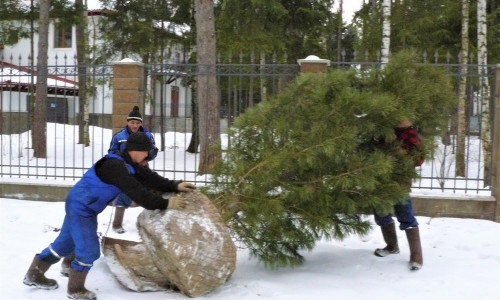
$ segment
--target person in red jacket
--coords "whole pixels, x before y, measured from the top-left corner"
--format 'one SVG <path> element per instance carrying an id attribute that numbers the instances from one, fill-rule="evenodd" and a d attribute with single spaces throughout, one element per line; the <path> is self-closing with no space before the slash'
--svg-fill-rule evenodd
<path id="1" fill-rule="evenodd" d="M 399 223 L 399 229 L 405 231 L 408 241 L 410 249 L 410 257 L 409 266 L 410 270 L 419 270 L 423 265 L 423 257 L 420 239 L 419 225 L 414 215 L 411 199 L 409 194 L 404 202 L 394 205 L 394 213 Z M 395 129 L 395 133 L 398 141 L 404 150 L 406 155 L 410 155 L 414 160 L 415 166 L 420 166 L 423 162 L 423 142 L 417 131 L 410 121 L 405 120 L 398 125 Z M 395 225 L 392 214 L 381 215 L 376 213 L 374 216 L 376 224 L 380 226 L 384 240 L 387 245 L 383 248 L 379 248 L 374 251 L 374 255 L 380 257 L 384 257 L 391 254 L 399 254 L 399 249 Z"/>

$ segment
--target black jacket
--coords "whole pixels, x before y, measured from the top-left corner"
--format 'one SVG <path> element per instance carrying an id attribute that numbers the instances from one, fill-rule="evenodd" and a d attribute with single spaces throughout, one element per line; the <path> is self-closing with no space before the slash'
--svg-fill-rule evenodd
<path id="1" fill-rule="evenodd" d="M 126 163 L 132 166 L 135 170 L 135 174 L 131 173 L 124 162 L 121 159 L 105 157 L 98 162 L 95 167 L 97 176 L 104 182 L 113 185 L 117 187 L 139 205 L 147 209 L 166 209 L 168 204 L 168 200 L 162 198 L 161 195 L 153 193 L 151 190 L 162 192 L 178 192 L 177 187 L 179 181 L 170 180 L 161 176 L 154 172 L 147 166 L 143 167 L 137 164 L 133 163 L 127 152 L 122 155 Z"/>

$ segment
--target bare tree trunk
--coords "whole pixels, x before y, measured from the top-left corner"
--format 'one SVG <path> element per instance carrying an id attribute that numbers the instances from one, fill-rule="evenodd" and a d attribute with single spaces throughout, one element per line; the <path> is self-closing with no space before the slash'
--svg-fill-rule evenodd
<path id="1" fill-rule="evenodd" d="M 33 138 L 34 134 L 33 129 L 35 126 L 34 114 L 35 106 L 35 88 L 34 84 L 35 80 L 34 77 L 35 71 L 34 62 L 35 64 L 34 41 L 34 17 L 35 19 L 34 12 L 34 0 L 30 0 L 30 53 L 29 57 L 30 73 L 30 82 L 28 91 L 29 95 L 29 130 L 31 130 L 32 139 L 31 140 L 31 145 L 28 141 L 28 148 L 33 148 L 33 142 L 36 140 Z"/>
<path id="2" fill-rule="evenodd" d="M 459 89 L 459 102 L 457 114 L 457 141 L 456 166 L 455 175 L 463 177 L 465 176 L 465 137 L 467 132 L 466 127 L 466 89 L 467 75 L 468 53 L 468 46 L 469 40 L 468 36 L 469 16 L 469 0 L 462 0 L 462 19 L 460 63 L 461 65 Z"/>
<path id="3" fill-rule="evenodd" d="M 252 75 L 249 80 L 250 80 L 249 86 L 248 101 L 248 107 L 253 107 L 254 105 L 254 97 L 253 92 L 254 94 L 254 88 L 253 83 L 254 85 L 254 79 Z M 251 55 L 251 63 L 253 66 L 254 62 L 254 53 L 252 50 Z"/>
<path id="4" fill-rule="evenodd" d="M 87 13 L 82 1 L 83 0 L 75 0 L 75 7 L 79 17 L 76 24 L 76 42 L 78 71 L 79 93 L 79 112 L 77 118 L 77 122 L 79 126 L 79 144 L 86 146 L 90 146 L 89 127 L 89 118 L 88 99 L 87 78 L 86 73 L 87 73 L 86 50 L 87 40 L 86 29 L 87 25 L 86 18 Z"/>
<path id="5" fill-rule="evenodd" d="M 265 101 L 267 98 L 267 94 L 266 81 L 265 72 L 266 56 L 264 52 L 261 52 L 260 55 L 259 63 L 261 67 L 260 70 L 261 74 L 263 74 L 264 75 L 260 77 L 260 85 L 261 101 Z"/>
<path id="6" fill-rule="evenodd" d="M 160 82 L 160 92 L 159 90 L 160 98 L 160 105 L 159 114 L 160 114 L 159 118 L 160 131 L 161 135 L 160 142 L 160 151 L 165 151 L 165 134 L 167 131 L 165 119 L 165 76 L 161 75 L 159 80 L 156 80 L 158 79 L 152 77 L 152 80 L 154 83 L 153 87 L 156 87 L 156 82 Z M 161 74 L 163 74 L 163 57 L 161 60 Z M 151 98 L 155 98 L 157 97 L 153 97 Z"/>
<path id="7" fill-rule="evenodd" d="M 383 0 L 383 13 L 382 34 L 382 38 L 381 61 L 382 70 L 389 61 L 390 49 L 390 42 L 391 26 L 390 22 L 391 12 L 391 0 Z"/>
<path id="8" fill-rule="evenodd" d="M 34 126 L 32 129 L 32 134 L 34 153 L 34 157 L 41 158 L 47 158 L 46 131 L 47 126 L 46 121 L 46 107 L 47 89 L 48 69 L 47 65 L 48 59 L 48 34 L 49 20 L 50 0 L 40 0 L 39 3 L 40 7 L 39 24 L 39 38 L 38 45 L 37 68 L 36 93 L 34 113 Z"/>
<path id="9" fill-rule="evenodd" d="M 478 54 L 479 93 L 481 101 L 481 137 L 484 160 L 484 185 L 487 186 L 491 183 L 490 171 L 491 163 L 491 135 L 490 102 L 490 86 L 488 81 L 487 72 L 487 31 L 486 8 L 486 0 L 478 0 L 477 11 L 477 17 L 478 21 L 477 28 L 477 34 L 478 38 L 477 42 Z"/>
<path id="10" fill-rule="evenodd" d="M 192 116 L 192 134 L 191 138 L 190 143 L 186 151 L 189 153 L 196 153 L 198 152 L 199 142 L 199 133 L 198 110 L 196 98 L 196 93 L 195 88 L 192 88 L 191 106 Z"/>
<path id="11" fill-rule="evenodd" d="M 338 12 L 339 18 L 338 28 L 337 37 L 337 61 L 339 64 L 342 60 L 341 56 L 342 50 L 342 33 L 343 19 L 342 21 L 343 15 L 343 0 L 340 0 L 339 3 L 339 14 Z"/>
<path id="12" fill-rule="evenodd" d="M 219 152 L 221 142 L 220 135 L 220 127 L 219 106 L 216 76 L 216 43 L 214 17 L 214 5 L 213 0 L 195 0 L 195 17 L 197 36 L 197 61 L 198 65 L 197 86 L 198 116 L 199 116 L 200 156 L 199 174 L 205 174 L 209 173 L 214 164 L 222 158 L 220 150 Z"/>

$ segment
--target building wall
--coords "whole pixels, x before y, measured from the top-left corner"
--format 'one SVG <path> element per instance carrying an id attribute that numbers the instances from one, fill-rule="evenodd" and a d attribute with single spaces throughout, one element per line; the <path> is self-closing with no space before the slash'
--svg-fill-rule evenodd
<path id="1" fill-rule="evenodd" d="M 51 20 L 49 25 L 48 46 L 48 65 L 61 65 L 66 64 L 71 65 L 76 64 L 76 31 L 75 27 L 71 27 L 72 35 L 72 43 L 71 47 L 59 48 L 54 47 L 54 40 L 55 24 L 56 20 Z M 31 39 L 27 38 L 19 40 L 18 44 L 4 46 L 3 53 L 4 59 L 10 62 L 10 58 L 12 57 L 12 63 L 21 66 L 28 66 L 32 64 L 29 58 L 31 46 Z M 101 16 L 97 15 L 89 16 L 87 20 L 89 36 L 89 45 L 99 42 L 95 40 L 98 21 Z M 33 44 L 34 52 L 38 53 L 38 34 L 35 33 L 33 37 Z M 35 55 L 34 58 L 33 64 L 37 65 L 37 58 Z"/>
<path id="2" fill-rule="evenodd" d="M 150 111 L 146 110 L 147 114 L 152 114 L 151 110 L 154 106 L 155 117 L 159 117 L 161 115 L 157 112 L 161 111 L 161 103 L 160 99 L 163 98 L 163 109 L 164 113 L 167 117 L 172 115 L 172 98 L 171 100 L 172 87 L 178 87 L 179 91 L 178 117 L 192 117 L 191 106 L 191 98 L 192 94 L 190 88 L 183 85 L 180 79 L 176 79 L 176 80 L 169 84 L 163 84 L 163 91 L 161 87 L 162 83 L 160 80 L 156 81 L 154 90 L 150 92 L 155 95 L 154 96 L 155 101 L 153 105 L 150 100 L 146 106 L 150 106 Z"/>
<path id="3" fill-rule="evenodd" d="M 89 100 L 89 113 L 98 115 L 103 114 L 113 114 L 113 106 L 111 78 L 98 75 L 95 77 L 89 77 L 89 80 L 94 79 L 94 89 Z M 52 20 L 49 26 L 48 66 L 73 66 L 77 65 L 76 56 L 76 30 L 74 26 L 72 29 L 72 40 L 71 47 L 65 48 L 58 48 L 54 47 L 54 40 L 55 25 L 57 21 Z M 1 51 L 5 61 L 16 66 L 27 67 L 31 66 L 31 61 L 29 60 L 31 45 L 30 39 L 21 39 L 16 45 L 6 45 Z M 171 85 L 175 85 L 180 87 L 179 104 L 179 116 L 185 117 L 190 116 L 191 112 L 190 104 L 191 95 L 190 90 L 182 88 L 180 80 L 175 80 L 173 83 L 165 85 L 164 94 L 164 114 L 169 117 L 171 108 L 170 95 Z M 89 36 L 89 46 L 93 47 L 101 42 L 96 38 L 99 36 L 98 27 L 99 20 L 104 17 L 99 14 L 89 14 L 87 21 Z M 172 63 L 178 63 L 184 59 L 183 49 L 181 45 L 173 45 L 164 51 L 170 55 L 165 55 L 165 62 Z M 68 120 L 73 120 L 78 111 L 78 97 L 75 99 L 68 99 L 68 105 L 69 111 Z M 154 108 L 150 102 L 146 101 L 144 109 L 144 114 L 158 113 L 160 108 L 158 103 Z M 17 93 L 13 93 L 2 97 L 6 102 L 13 103 L 18 102 Z M 153 96 L 159 96 L 160 87 L 158 82 L 155 87 L 148 86 Z M 33 38 L 33 45 L 35 54 L 38 50 L 38 36 L 36 33 Z M 78 77 L 65 75 L 64 79 L 78 82 Z M 10 107 L 3 105 L 0 109 L 4 112 L 11 111 Z M 92 53 L 88 56 L 92 60 Z M 36 65 L 36 56 L 33 64 Z M 138 57 L 132 57 L 133 59 L 138 60 Z M 14 106 L 12 111 L 16 111 Z M 119 60 L 118 57 L 113 60 Z"/>
<path id="4" fill-rule="evenodd" d="M 0 112 L 0 134 L 18 134 L 24 132 L 28 130 L 27 124 L 29 124 L 29 117 L 26 112 L 16 113 L 11 113 L 13 112 L 8 113 Z"/>
<path id="5" fill-rule="evenodd" d="M 28 111 L 27 105 L 28 99 L 28 93 L 17 92 L 5 91 L 0 91 L 0 110 L 3 112 L 15 112 L 19 113 Z"/>

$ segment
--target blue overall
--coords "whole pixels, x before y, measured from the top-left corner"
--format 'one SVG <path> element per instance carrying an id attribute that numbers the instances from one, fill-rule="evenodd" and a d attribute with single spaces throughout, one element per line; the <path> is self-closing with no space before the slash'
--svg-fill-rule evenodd
<path id="1" fill-rule="evenodd" d="M 400 230 L 405 230 L 411 227 L 418 227 L 419 224 L 414 216 L 413 208 L 412 207 L 411 199 L 409 195 L 404 203 L 394 205 L 394 213 L 397 219 L 400 224 L 399 226 Z M 382 227 L 392 224 L 394 222 L 392 213 L 387 215 L 383 216 L 376 214 L 374 215 L 376 224 Z"/>
<path id="2" fill-rule="evenodd" d="M 122 130 L 114 135 L 111 142 L 110 148 L 107 153 L 113 153 L 117 154 L 124 151 L 127 139 L 130 134 L 127 125 Z M 155 141 L 153 135 L 147 130 L 141 126 L 139 130 L 145 133 L 150 139 L 152 144 L 152 148 L 148 152 L 148 156 L 147 160 L 150 161 L 154 159 L 157 156 L 158 150 L 155 145 Z M 114 204 L 117 207 L 123 207 L 127 208 L 131 206 L 132 200 L 126 194 L 120 193 L 116 198 Z"/>
<path id="3" fill-rule="evenodd" d="M 68 255 L 74 252 L 76 257 L 71 263 L 71 268 L 77 271 L 81 271 L 88 272 L 93 265 L 93 262 L 100 257 L 100 250 L 99 239 L 97 233 L 97 215 L 102 212 L 120 191 L 116 186 L 108 184 L 99 179 L 96 173 L 94 164 L 75 185 L 70 191 L 66 199 L 65 208 L 66 214 L 58 237 L 50 245 L 37 255 L 39 259 L 51 263 L 57 262 L 60 258 Z M 107 154 L 105 158 L 117 158 L 124 161 L 121 156 L 113 154 Z M 135 171 L 131 165 L 126 164 L 131 174 L 135 174 Z"/>

